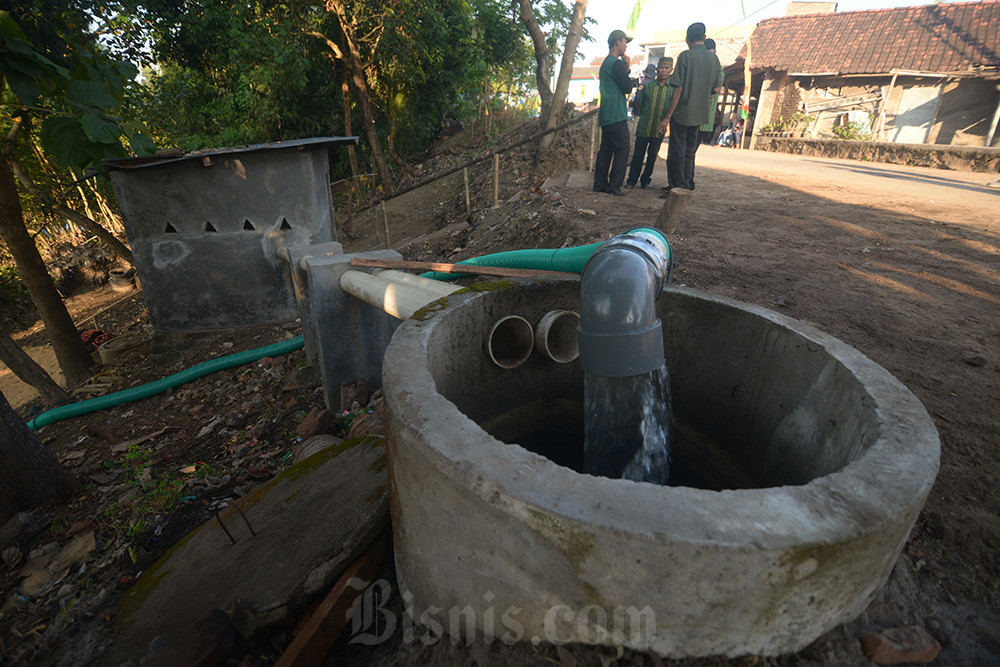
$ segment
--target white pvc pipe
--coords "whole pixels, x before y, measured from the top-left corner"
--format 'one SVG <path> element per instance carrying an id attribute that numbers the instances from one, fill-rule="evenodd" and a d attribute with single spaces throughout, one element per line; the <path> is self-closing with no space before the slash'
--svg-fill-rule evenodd
<path id="1" fill-rule="evenodd" d="M 393 283 L 416 286 L 438 295 L 436 298 L 447 296 L 463 288 L 452 283 L 426 278 L 396 270 L 388 269 L 374 271 L 374 275 L 385 279 Z"/>
<path id="2" fill-rule="evenodd" d="M 515 368 L 528 359 L 532 351 L 534 343 L 534 334 L 532 325 L 525 318 L 515 315 L 510 315 L 501 318 L 494 324 L 489 333 L 486 343 L 487 354 L 494 363 L 502 368 L 509 369 Z"/>
<path id="3" fill-rule="evenodd" d="M 340 286 L 345 292 L 383 310 L 388 314 L 401 319 L 407 319 L 415 312 L 430 303 L 446 295 L 437 290 L 432 290 L 420 285 L 392 281 L 382 275 L 373 275 L 360 271 L 350 270 L 341 275 Z M 462 288 L 456 286 L 452 286 L 450 293 Z"/>
<path id="4" fill-rule="evenodd" d="M 579 355 L 579 349 L 577 331 L 581 319 L 577 312 L 569 310 L 552 310 L 543 316 L 535 329 L 535 350 L 544 356 L 558 363 L 568 363 L 576 359 Z"/>

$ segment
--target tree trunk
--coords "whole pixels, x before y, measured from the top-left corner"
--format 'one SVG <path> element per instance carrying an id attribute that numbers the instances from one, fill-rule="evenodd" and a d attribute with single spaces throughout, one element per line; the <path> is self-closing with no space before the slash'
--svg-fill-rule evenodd
<path id="1" fill-rule="evenodd" d="M 552 106 L 553 96 L 551 88 L 551 76 L 550 71 L 551 53 L 545 42 L 544 36 L 534 15 L 530 0 L 517 0 L 521 19 L 527 29 L 532 40 L 536 62 L 536 80 L 541 102 L 540 118 L 546 118 Z"/>
<path id="2" fill-rule="evenodd" d="M 351 109 L 351 102 L 348 76 L 345 72 L 345 76 L 342 82 L 342 91 L 344 110 L 344 120 L 345 134 L 348 136 L 353 136 L 353 121 Z M 354 144 L 348 144 L 348 152 L 350 165 L 353 179 L 361 173 L 357 160 L 356 150 Z"/>
<path id="3" fill-rule="evenodd" d="M 0 391 L 0 526 L 19 511 L 28 510 L 50 501 L 59 501 L 67 497 L 78 488 L 78 483 L 63 471 L 54 457 L 40 442 L 13 410 L 4 395 Z"/>
<path id="4" fill-rule="evenodd" d="M 6 244 L 15 262 L 20 276 L 44 322 L 46 331 L 60 366 L 69 384 L 75 384 L 87 378 L 93 361 L 79 335 L 75 326 L 48 273 L 44 263 L 25 226 L 19 198 L 7 156 L 0 152 L 0 237 Z"/>
<path id="5" fill-rule="evenodd" d="M 577 0 L 574 7 L 564 49 L 558 78 L 552 102 L 547 116 L 542 116 L 543 129 L 551 129 L 563 120 L 562 114 L 567 96 L 577 49 L 583 33 L 583 26 L 588 0 Z M 539 144 L 539 156 L 545 153 L 552 144 L 557 133 L 553 132 L 543 137 Z"/>
<path id="6" fill-rule="evenodd" d="M 12 339 L 7 332 L 0 329 L 0 359 L 19 379 L 35 388 L 46 401 L 51 404 L 69 400 L 69 395 L 50 377 L 48 373 L 18 346 Z"/>
<path id="7" fill-rule="evenodd" d="M 381 142 L 377 134 L 369 94 L 364 64 L 354 38 L 352 23 L 348 18 L 343 0 L 327 0 L 326 8 L 336 14 L 342 30 L 346 49 L 340 55 L 345 58 L 350 71 L 351 79 L 357 93 L 359 106 L 362 116 L 366 135 L 377 175 L 386 193 L 391 195 L 396 189 L 382 149 Z"/>

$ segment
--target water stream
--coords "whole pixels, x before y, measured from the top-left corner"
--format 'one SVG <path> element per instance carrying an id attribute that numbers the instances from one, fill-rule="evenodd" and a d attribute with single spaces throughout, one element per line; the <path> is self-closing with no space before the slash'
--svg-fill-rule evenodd
<path id="1" fill-rule="evenodd" d="M 584 473 L 666 485 L 670 471 L 670 443 L 672 411 L 668 369 L 664 363 L 659 369 L 639 376 L 607 377 L 584 373 Z"/>

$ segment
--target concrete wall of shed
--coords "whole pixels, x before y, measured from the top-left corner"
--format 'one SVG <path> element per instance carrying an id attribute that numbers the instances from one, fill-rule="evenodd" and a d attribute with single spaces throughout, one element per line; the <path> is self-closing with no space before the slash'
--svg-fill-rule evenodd
<path id="1" fill-rule="evenodd" d="M 290 148 L 216 156 L 208 166 L 197 160 L 185 160 L 110 172 L 154 328 L 161 332 L 195 332 L 253 324 L 286 322 L 298 318 L 295 296 L 276 251 L 280 246 L 299 246 L 336 240 L 330 201 L 327 150 L 302 151 Z"/>

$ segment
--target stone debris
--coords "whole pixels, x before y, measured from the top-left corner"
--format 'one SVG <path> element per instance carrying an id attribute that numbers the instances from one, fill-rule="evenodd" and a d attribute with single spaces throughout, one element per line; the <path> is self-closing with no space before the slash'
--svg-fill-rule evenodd
<path id="1" fill-rule="evenodd" d="M 335 415 L 330 409 L 315 407 L 296 429 L 297 434 L 305 439 L 328 431 L 335 418 Z"/>
<path id="2" fill-rule="evenodd" d="M 942 648 L 938 641 L 920 626 L 913 625 L 900 628 L 886 629 L 879 633 L 867 633 L 861 636 L 860 641 L 864 652 L 873 662 L 881 664 L 892 664 L 909 663 L 926 664 L 934 660 Z"/>

